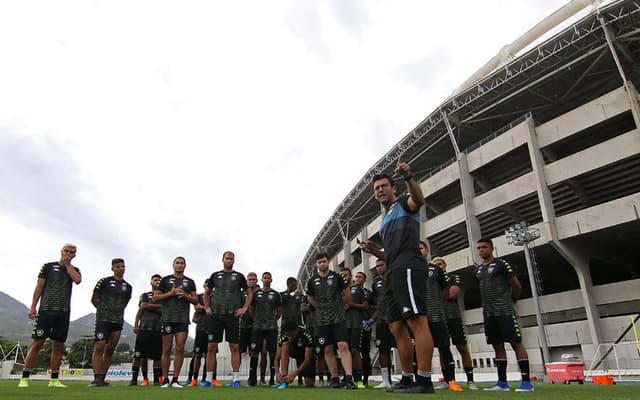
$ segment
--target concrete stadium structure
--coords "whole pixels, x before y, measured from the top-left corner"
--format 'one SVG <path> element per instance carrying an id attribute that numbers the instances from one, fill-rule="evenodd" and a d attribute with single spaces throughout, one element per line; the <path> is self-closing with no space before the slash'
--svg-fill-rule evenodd
<path id="1" fill-rule="evenodd" d="M 461 305 L 477 372 L 494 372 L 492 348 L 485 343 L 478 285 L 474 276 L 475 243 L 480 236 L 493 237 L 497 254 L 515 266 L 523 286 L 523 295 L 517 306 L 533 371 L 542 372 L 542 358 L 531 291 L 522 248 L 508 245 L 504 232 L 510 225 L 525 220 L 542 234 L 532 245 L 540 298 L 551 361 L 559 361 L 562 353 L 573 353 L 584 360 L 587 366 L 602 353 L 602 347 L 617 340 L 640 311 L 640 111 L 637 88 L 640 83 L 640 3 L 620 0 L 601 7 L 549 39 L 470 82 L 444 102 L 371 167 L 335 211 L 309 247 L 297 276 L 304 284 L 314 272 L 314 256 L 319 249 L 330 252 L 333 269 L 345 265 L 368 274 L 370 285 L 375 259 L 360 250 L 356 240 L 381 241 L 378 232 L 382 210 L 373 197 L 371 178 L 378 173 L 391 173 L 401 153 L 410 164 L 427 200 L 422 213 L 421 235 L 429 244 L 433 255 L 445 257 L 451 270 L 461 276 L 463 285 Z M 624 369 L 640 369 L 640 363 L 632 329 L 615 351 Z M 518 371 L 513 352 L 509 353 L 509 371 Z M 612 368 L 611 362 L 598 368 Z"/>

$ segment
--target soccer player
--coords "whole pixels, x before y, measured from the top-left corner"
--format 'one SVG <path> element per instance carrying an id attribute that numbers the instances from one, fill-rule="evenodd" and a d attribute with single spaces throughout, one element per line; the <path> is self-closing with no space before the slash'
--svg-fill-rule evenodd
<path id="1" fill-rule="evenodd" d="M 268 353 L 271 369 L 269 386 L 275 386 L 275 354 L 277 349 L 278 333 L 277 321 L 282 316 L 282 310 L 280 294 L 271 288 L 272 276 L 270 272 L 263 272 L 262 279 L 263 286 L 255 291 L 251 305 L 251 313 L 253 317 L 253 325 L 251 345 L 251 357 L 249 375 L 249 386 L 255 385 L 258 360 L 264 342 Z"/>
<path id="2" fill-rule="evenodd" d="M 94 375 L 94 381 L 88 386 L 109 386 L 105 379 L 107 371 L 111 364 L 112 356 L 120 337 L 124 321 L 124 311 L 131 297 L 132 291 L 131 285 L 124 280 L 125 264 L 123 258 L 114 258 L 111 263 L 112 276 L 103 278 L 98 281 L 94 289 L 91 301 L 96 308 L 95 335 L 95 345 L 92 360 Z"/>
<path id="3" fill-rule="evenodd" d="M 482 262 L 476 269 L 476 277 L 479 281 L 482 301 L 485 332 L 487 343 L 493 345 L 495 352 L 495 361 L 498 372 L 498 379 L 497 384 L 483 390 L 496 391 L 510 391 L 507 381 L 507 357 L 504 343 L 509 342 L 516 354 L 516 358 L 521 372 L 522 380 L 520 387 L 515 390 L 521 392 L 530 392 L 534 390 L 530 380 L 530 369 L 527 351 L 522 343 L 521 333 L 514 307 L 521 294 L 521 285 L 514 271 L 507 261 L 493 256 L 493 242 L 488 238 L 481 238 L 477 243 L 477 250 Z"/>
<path id="4" fill-rule="evenodd" d="M 464 325 L 457 300 L 458 295 L 461 289 L 460 277 L 456 274 L 447 273 L 448 297 L 444 302 L 445 313 L 447 326 L 450 334 L 452 343 L 455 345 L 462 359 L 462 364 L 467 380 L 467 385 L 470 390 L 478 390 L 477 386 L 474 382 L 473 367 L 470 353 L 468 348 L 464 329 Z M 446 272 L 447 265 L 444 259 L 440 257 L 437 257 L 432 260 L 433 264 L 437 265 Z"/>
<path id="5" fill-rule="evenodd" d="M 304 321 L 302 315 L 302 309 L 303 293 L 299 290 L 297 278 L 289 277 L 286 282 L 287 286 L 287 290 L 280 293 L 282 304 L 282 321 L 281 326 L 284 327 L 288 322 L 292 322 L 298 325 L 304 325 Z M 280 332 L 284 334 L 284 331 Z"/>
<path id="6" fill-rule="evenodd" d="M 222 258 L 223 269 L 213 273 L 210 277 L 204 294 L 205 312 L 210 316 L 208 329 L 209 335 L 208 339 L 207 370 L 206 379 L 200 386 L 207 387 L 212 386 L 213 373 L 218 365 L 214 363 L 219 343 L 223 340 L 223 333 L 230 349 L 233 378 L 231 385 L 234 388 L 242 388 L 239 378 L 240 359 L 239 330 L 240 318 L 246 313 L 253 298 L 253 293 L 248 290 L 247 280 L 243 274 L 234 270 L 235 256 L 233 252 L 225 251 Z M 246 292 L 246 299 L 243 297 Z"/>
<path id="7" fill-rule="evenodd" d="M 348 340 L 352 358 L 353 376 L 357 389 L 364 389 L 365 387 L 362 381 L 362 358 L 361 353 L 362 345 L 364 312 L 368 310 L 369 306 L 369 301 L 363 287 L 364 280 L 360 279 L 360 285 L 356 279 L 356 284 L 352 284 L 352 274 L 350 268 L 342 267 L 340 273 L 350 286 L 351 302 L 345 303 L 346 313 L 346 324 Z"/>
<path id="8" fill-rule="evenodd" d="M 384 207 L 386 212 L 382 220 L 380 231 L 384 246 L 384 251 L 377 248 L 368 241 L 363 241 L 360 245 L 363 250 L 386 260 L 389 270 L 385 287 L 385 298 L 390 328 L 395 338 L 400 357 L 402 369 L 402 379 L 398 385 L 389 390 L 398 393 L 430 393 L 434 392 L 431 377 L 431 363 L 433 352 L 433 342 L 426 318 L 426 263 L 418 249 L 420 222 L 419 208 L 424 204 L 424 197 L 419 185 L 413 178 L 409 165 L 400 158 L 394 172 L 404 178 L 409 192 L 408 196 L 396 197 L 396 185 L 389 175 L 376 175 L 373 179 L 373 187 L 376 200 Z M 415 383 L 413 382 L 412 369 L 413 350 L 408 329 L 409 327 L 415 336 L 415 348 L 417 356 L 417 370 Z"/>
<path id="9" fill-rule="evenodd" d="M 299 376 L 304 377 L 304 383 L 307 388 L 314 387 L 315 379 L 315 361 L 313 355 L 313 337 L 310 331 L 292 321 L 287 321 L 282 327 L 282 333 L 279 338 L 277 351 L 275 359 L 276 371 L 276 379 L 280 384 L 277 389 L 285 389 Z M 293 372 L 289 372 L 289 358 L 295 359 L 297 367 Z"/>
<path id="10" fill-rule="evenodd" d="M 250 352 L 250 346 L 252 338 L 253 321 L 253 317 L 250 312 L 246 312 L 240 319 L 239 350 L 241 354 Z M 243 293 L 243 304 L 246 300 L 247 292 L 250 291 L 253 293 L 259 288 L 257 274 L 254 272 L 250 272 L 246 275 L 248 290 Z M 251 378 L 247 382 L 249 386 L 255 386 L 255 382 L 251 383 Z M 215 379 L 211 382 L 215 382 Z M 215 374 L 215 367 L 214 372 Z"/>
<path id="11" fill-rule="evenodd" d="M 372 303 L 374 310 L 373 319 L 367 320 L 367 325 L 371 326 L 375 320 L 376 343 L 379 353 L 379 361 L 382 378 L 382 383 L 374 387 L 377 389 L 391 389 L 391 377 L 389 369 L 391 365 L 391 350 L 395 345 L 395 340 L 389 329 L 387 317 L 386 307 L 384 299 L 385 285 L 388 272 L 386 262 L 381 258 L 376 260 L 375 268 L 377 273 L 377 279 L 375 279 L 372 288 L 373 295 L 372 298 Z"/>
<path id="12" fill-rule="evenodd" d="M 444 298 L 449 298 L 449 289 L 447 285 L 448 279 L 445 271 L 435 264 L 428 263 L 427 268 L 427 285 L 426 289 L 427 303 L 427 317 L 434 344 L 438 349 L 444 377 L 444 382 L 437 388 L 453 391 L 462 391 L 461 387 L 455 380 L 455 364 L 452 353 L 450 349 L 450 337 L 446 322 L 446 318 L 444 304 Z M 423 256 L 427 261 L 428 251 L 423 251 L 422 248 L 429 249 L 424 242 L 420 242 L 419 246 Z"/>
<path id="13" fill-rule="evenodd" d="M 204 302 L 204 293 L 198 295 L 198 302 L 195 306 L 195 311 L 192 322 L 196 323 L 196 335 L 192 351 L 193 355 L 189 368 L 189 372 L 187 380 L 182 385 L 192 387 L 198 384 L 197 380 L 199 373 L 202 356 L 205 357 L 205 364 L 208 345 L 208 334 L 206 330 L 208 325 L 208 317 L 205 311 Z M 206 279 L 203 286 L 206 290 L 208 283 L 208 279 Z M 206 365 L 203 369 L 206 369 Z M 205 377 L 203 381 L 207 378 Z"/>
<path id="14" fill-rule="evenodd" d="M 67 387 L 59 381 L 59 371 L 64 350 L 64 343 L 68 334 L 70 314 L 70 301 L 72 290 L 72 283 L 79 284 L 81 280 L 80 270 L 71 264 L 71 260 L 76 256 L 77 249 L 75 245 L 67 243 L 63 245 L 60 254 L 60 261 L 47 263 L 42 266 L 39 273 L 28 317 L 35 320 L 32 333 L 32 342 L 26 357 L 22 377 L 19 382 L 18 388 L 28 387 L 30 374 L 36 364 L 38 354 L 47 338 L 52 339 L 52 348 L 50 360 L 51 376 L 49 387 L 58 387 L 62 388 Z M 37 310 L 38 302 L 41 303 Z"/>
<path id="15" fill-rule="evenodd" d="M 314 323 L 316 340 L 319 347 L 323 348 L 324 358 L 331 375 L 331 381 L 328 388 L 340 388 L 344 386 L 349 389 L 356 389 L 352 374 L 352 364 L 351 353 L 348 346 L 348 338 L 345 320 L 345 304 L 351 303 L 350 284 L 340 274 L 329 270 L 329 261 L 328 254 L 321 252 L 316 255 L 316 263 L 317 273 L 308 282 L 307 292 L 310 303 L 315 309 L 315 318 Z M 334 347 L 337 343 L 345 375 L 341 385 L 339 380 L 336 356 L 334 354 Z"/>
<path id="16" fill-rule="evenodd" d="M 363 377 L 362 381 L 365 387 L 368 387 L 368 380 L 371 373 L 372 366 L 371 359 L 371 349 L 372 335 L 371 326 L 368 326 L 366 330 L 365 327 L 364 322 L 371 319 L 373 316 L 373 310 L 371 306 L 371 299 L 373 295 L 372 291 L 365 286 L 366 280 L 366 275 L 362 272 L 358 272 L 355 276 L 356 284 L 362 287 L 366 298 L 369 299 L 369 308 L 363 311 L 362 340 L 361 348 Z"/>
<path id="17" fill-rule="evenodd" d="M 183 388 L 179 381 L 179 375 L 184 359 L 184 348 L 188 333 L 190 304 L 196 304 L 198 299 L 195 282 L 183 274 L 186 267 L 186 258 L 179 256 L 173 260 L 173 274 L 163 277 L 158 286 L 153 291 L 153 301 L 162 303 L 161 325 L 163 346 L 161 363 L 163 375 L 163 383 L 161 388 Z M 173 377 L 170 382 L 168 376 L 174 340 L 175 338 L 175 353 L 173 367 Z"/>
<path id="18" fill-rule="evenodd" d="M 132 379 L 129 385 L 133 386 L 137 385 L 138 376 L 141 368 L 143 377 L 142 386 L 146 386 L 149 384 L 148 375 L 148 359 L 153 360 L 153 374 L 154 378 L 153 382 L 154 386 L 159 386 L 162 375 L 161 363 L 162 349 L 162 336 L 160 327 L 161 311 L 162 305 L 153 301 L 153 291 L 159 284 L 162 278 L 159 274 L 154 274 L 150 280 L 151 291 L 142 294 L 139 299 L 138 310 L 135 319 L 133 330 L 136 335 L 136 340 L 134 348 L 134 359 L 132 365 Z"/>

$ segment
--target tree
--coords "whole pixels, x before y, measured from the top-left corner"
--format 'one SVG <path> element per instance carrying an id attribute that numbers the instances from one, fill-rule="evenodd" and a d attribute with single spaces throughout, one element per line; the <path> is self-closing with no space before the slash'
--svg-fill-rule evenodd
<path id="1" fill-rule="evenodd" d="M 117 352 L 129 352 L 131 349 L 129 344 L 127 343 L 122 343 L 118 344 L 115 350 Z"/>
<path id="2" fill-rule="evenodd" d="M 82 338 L 71 344 L 70 350 L 67 358 L 71 368 L 91 368 L 92 364 L 92 357 L 94 345 L 94 339 L 90 336 Z"/>

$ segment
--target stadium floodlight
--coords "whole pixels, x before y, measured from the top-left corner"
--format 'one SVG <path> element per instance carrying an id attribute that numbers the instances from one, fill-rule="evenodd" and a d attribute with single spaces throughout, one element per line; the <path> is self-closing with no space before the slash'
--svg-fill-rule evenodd
<path id="1" fill-rule="evenodd" d="M 529 243 L 539 238 L 540 234 L 539 229 L 530 227 L 527 222 L 523 221 L 510 226 L 505 232 L 509 245 L 523 246 L 529 279 L 538 328 L 539 339 L 543 354 L 543 361 L 542 366 L 546 375 L 546 363 L 551 362 L 546 334 L 538 294 L 539 289 L 537 281 L 534 274 L 532 258 L 530 251 Z"/>

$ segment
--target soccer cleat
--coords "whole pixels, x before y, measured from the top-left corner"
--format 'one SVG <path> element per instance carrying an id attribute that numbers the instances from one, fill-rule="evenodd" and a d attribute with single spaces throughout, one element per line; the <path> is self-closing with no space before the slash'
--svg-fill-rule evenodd
<path id="1" fill-rule="evenodd" d="M 448 384 L 449 384 L 449 390 L 452 391 L 463 391 L 462 387 L 454 380 L 450 380 Z"/>
<path id="2" fill-rule="evenodd" d="M 192 381 L 188 379 L 186 380 L 181 384 L 184 386 L 188 386 L 191 382 Z"/>
<path id="3" fill-rule="evenodd" d="M 67 386 L 62 383 L 59 379 L 51 379 L 48 385 L 48 387 L 66 388 Z"/>
<path id="4" fill-rule="evenodd" d="M 220 387 L 222 386 L 218 380 L 217 379 L 213 379 L 211 382 L 211 385 L 215 387 Z"/>
<path id="5" fill-rule="evenodd" d="M 478 387 L 474 382 L 470 381 L 466 383 L 468 384 L 467 385 L 469 390 L 476 391 L 480 389 Z"/>
<path id="6" fill-rule="evenodd" d="M 398 391 L 401 393 L 409 387 L 413 385 L 413 381 L 409 379 L 404 380 L 404 378 L 398 382 L 394 384 L 389 388 L 388 387 L 387 392 L 394 392 Z"/>
<path id="7" fill-rule="evenodd" d="M 160 385 L 164 384 L 165 378 L 164 380 L 164 376 L 159 376 L 158 379 L 158 381 Z"/>
<path id="8" fill-rule="evenodd" d="M 212 386 L 212 382 L 205 380 L 200 383 L 200 387 L 202 387 L 207 388 Z"/>
<path id="9" fill-rule="evenodd" d="M 247 386 L 251 387 L 255 387 L 256 385 L 256 380 L 253 378 L 249 378 L 247 381 Z"/>
<path id="10" fill-rule="evenodd" d="M 173 388 L 178 388 L 182 389 L 184 387 L 178 382 L 174 382 L 169 386 Z"/>
<path id="11" fill-rule="evenodd" d="M 366 389 L 366 387 L 362 381 L 357 381 L 358 382 L 355 382 L 357 390 L 358 389 Z"/>
<path id="12" fill-rule="evenodd" d="M 390 383 L 382 381 L 379 385 L 373 387 L 376 389 L 387 389 L 391 388 L 391 387 Z"/>
<path id="13" fill-rule="evenodd" d="M 282 382 L 278 387 L 277 385 L 277 389 L 286 389 L 288 388 L 288 384 L 286 382 Z"/>
<path id="14" fill-rule="evenodd" d="M 338 389 L 343 387 L 340 382 L 338 378 L 332 378 L 329 383 L 328 386 L 328 388 L 333 389 Z"/>
<path id="15" fill-rule="evenodd" d="M 135 380 L 131 380 L 128 385 L 129 386 L 135 386 L 137 385 L 137 381 Z"/>
<path id="16" fill-rule="evenodd" d="M 346 388 L 347 389 L 357 389 L 357 387 L 351 377 L 347 377 L 349 378 L 344 378 L 342 381 L 342 386 Z"/>
<path id="17" fill-rule="evenodd" d="M 393 390 L 393 393 L 434 393 L 434 388 L 432 384 L 422 384 L 415 382 L 410 385 L 397 388 Z"/>
<path id="18" fill-rule="evenodd" d="M 447 382 L 443 382 L 436 386 L 435 385 L 434 389 L 439 390 L 445 390 L 449 388 L 449 384 Z"/>
<path id="19" fill-rule="evenodd" d="M 197 386 L 198 384 L 197 379 L 193 379 L 185 386 L 192 387 Z"/>
<path id="20" fill-rule="evenodd" d="M 235 388 L 242 388 L 241 382 L 236 380 L 232 382 L 232 386 L 230 387 Z"/>
<path id="21" fill-rule="evenodd" d="M 18 388 L 24 388 L 29 387 L 29 378 L 21 378 L 18 385 Z"/>
<path id="22" fill-rule="evenodd" d="M 534 388 L 530 381 L 522 381 L 521 385 L 516 389 L 514 390 L 517 392 L 533 392 L 534 390 Z"/>
<path id="23" fill-rule="evenodd" d="M 141 386 L 149 386 L 149 381 L 148 379 L 144 379 L 141 384 Z"/>
<path id="24" fill-rule="evenodd" d="M 485 391 L 510 391 L 509 384 L 505 381 L 498 381 L 495 385 L 487 388 L 482 389 Z"/>
<path id="25" fill-rule="evenodd" d="M 169 388 L 170 386 L 169 382 L 166 382 L 164 383 L 159 387 L 164 388 Z"/>

